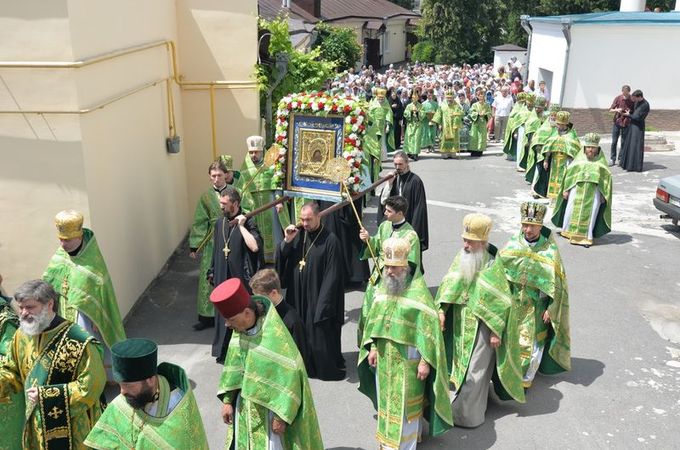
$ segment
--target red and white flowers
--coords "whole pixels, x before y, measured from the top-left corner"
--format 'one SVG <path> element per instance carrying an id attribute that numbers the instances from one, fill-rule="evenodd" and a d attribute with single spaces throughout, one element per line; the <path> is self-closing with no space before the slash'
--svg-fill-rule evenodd
<path id="1" fill-rule="evenodd" d="M 279 156 L 274 165 L 273 183 L 276 189 L 282 189 L 285 171 L 286 155 L 289 143 L 288 131 L 289 127 L 290 114 L 296 112 L 311 114 L 321 116 L 336 115 L 345 116 L 344 127 L 343 157 L 352 171 L 345 183 L 351 191 L 358 191 L 362 181 L 361 176 L 361 166 L 364 156 L 362 144 L 366 128 L 364 123 L 366 114 L 359 100 L 351 96 L 339 95 L 330 95 L 324 92 L 304 92 L 286 96 L 280 101 L 276 115 L 276 126 L 275 141 L 280 147 Z"/>

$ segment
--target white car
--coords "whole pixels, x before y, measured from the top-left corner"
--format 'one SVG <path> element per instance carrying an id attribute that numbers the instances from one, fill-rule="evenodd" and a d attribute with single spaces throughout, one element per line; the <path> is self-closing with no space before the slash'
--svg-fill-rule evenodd
<path id="1" fill-rule="evenodd" d="M 653 201 L 656 208 L 663 213 L 662 218 L 670 218 L 673 224 L 677 226 L 680 219 L 680 175 L 677 175 L 661 179 L 657 187 L 656 195 Z"/>

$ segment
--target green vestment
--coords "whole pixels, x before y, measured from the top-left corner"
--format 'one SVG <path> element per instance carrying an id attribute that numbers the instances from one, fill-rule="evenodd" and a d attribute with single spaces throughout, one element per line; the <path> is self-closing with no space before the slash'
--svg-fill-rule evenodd
<path id="1" fill-rule="evenodd" d="M 38 387 L 38 400 L 34 405 L 25 397 L 25 423 L 22 436 L 23 448 L 34 450 L 57 448 L 85 449 L 84 440 L 101 413 L 100 397 L 106 383 L 106 373 L 103 366 L 101 345 L 79 326 L 68 321 L 63 321 L 54 328 L 34 336 L 28 336 L 20 330 L 15 333 L 7 359 L 0 367 L 0 401 L 4 401 L 14 393 L 24 393 L 30 386 Z"/>
<path id="2" fill-rule="evenodd" d="M 559 192 L 568 166 L 581 150 L 581 145 L 575 130 L 572 128 L 561 135 L 557 130 L 547 139 L 545 144 L 541 150 L 544 159 L 550 158 L 549 169 L 549 173 L 547 181 L 547 192 L 545 196 L 550 199 L 555 199 Z"/>
<path id="3" fill-rule="evenodd" d="M 0 402 L 0 429 L 3 437 L 0 441 L 0 450 L 9 450 L 20 449 L 22 444 L 22 433 L 24 422 L 24 393 L 19 391 L 9 396 L 8 402 Z M 13 337 L 19 326 L 19 320 L 16 314 L 10 306 L 10 299 L 0 295 L 0 366 L 8 359 L 11 349 Z"/>
<path id="4" fill-rule="evenodd" d="M 203 193 L 199 199 L 194 215 L 193 223 L 189 235 L 189 245 L 191 249 L 196 249 L 197 252 L 201 252 L 199 267 L 198 283 L 197 306 L 198 315 L 206 317 L 214 317 L 214 309 L 209 299 L 212 288 L 207 279 L 207 273 L 211 266 L 213 255 L 213 233 L 216 219 L 223 215 L 219 202 L 219 198 L 220 194 L 212 187 L 211 189 Z"/>
<path id="5" fill-rule="evenodd" d="M 516 146 L 520 144 L 517 142 L 518 138 L 514 138 L 513 136 L 525 122 L 529 114 L 529 112 L 525 105 L 521 103 L 516 103 L 508 117 L 508 121 L 505 132 L 503 152 L 506 154 L 514 157 L 516 154 Z"/>
<path id="6" fill-rule="evenodd" d="M 468 117 L 470 118 L 471 124 L 470 128 L 468 150 L 472 152 L 483 152 L 487 146 L 487 128 L 488 122 L 491 117 L 492 113 L 490 105 L 485 101 L 478 101 L 471 105 Z"/>
<path id="7" fill-rule="evenodd" d="M 270 412 L 288 425 L 281 439 L 285 450 L 324 450 L 311 391 L 303 360 L 290 333 L 267 298 L 253 295 L 253 300 L 260 301 L 265 305 L 266 314 L 256 322 L 257 331 L 253 334 L 234 332 L 230 341 L 218 391 L 218 397 L 225 403 L 235 404 L 236 394 L 240 397 L 234 415 L 238 426 L 230 427 L 227 437 L 226 448 L 235 439 L 237 449 L 267 450 L 271 423 Z M 231 435 L 235 427 L 237 436 Z"/>
<path id="8" fill-rule="evenodd" d="M 540 152 L 547 139 L 551 136 L 555 129 L 554 123 L 552 123 L 549 117 L 544 117 L 543 121 L 532 137 L 531 141 L 529 144 L 529 150 L 527 156 L 525 180 L 534 186 L 537 176 L 537 172 L 539 169 L 538 164 L 542 164 L 543 160 L 543 154 Z"/>
<path id="9" fill-rule="evenodd" d="M 547 351 L 543 351 L 539 370 L 544 373 L 556 373 L 571 369 L 570 352 L 570 336 L 568 291 L 566 277 L 558 248 L 550 230 L 544 227 L 538 240 L 533 246 L 527 243 L 522 232 L 517 233 L 499 253 L 513 295 L 518 301 L 519 338 L 523 373 L 526 374 L 530 366 L 534 347 L 544 344 Z M 542 317 L 547 308 L 550 316 L 550 324 L 545 324 Z"/>
<path id="10" fill-rule="evenodd" d="M 263 169 L 258 173 L 264 161 L 257 164 L 253 163 L 250 157 L 246 156 L 240 172 L 241 176 L 235 186 L 241 194 L 241 206 L 244 212 L 250 212 L 270 202 L 275 200 L 276 190 L 272 180 L 274 170 L 273 166 Z M 259 231 L 263 239 L 265 263 L 274 263 L 275 246 L 283 237 L 283 229 L 290 224 L 290 219 L 285 207 L 278 214 L 275 207 L 254 216 Z"/>
<path id="11" fill-rule="evenodd" d="M 422 137 L 421 116 L 426 117 L 422 112 L 422 105 L 418 102 L 411 102 L 405 107 L 404 116 L 404 121 L 406 125 L 403 146 L 403 151 L 409 155 L 419 155 L 422 146 L 421 143 Z"/>
<path id="12" fill-rule="evenodd" d="M 87 437 L 84 444 L 95 449 L 108 450 L 112 449 L 163 450 L 185 449 L 208 450 L 207 439 L 197 404 L 187 375 L 181 367 L 168 363 L 161 363 L 158 367 L 159 393 L 157 415 L 148 415 L 144 410 L 131 407 L 123 395 L 118 395 L 108 406 Z M 174 387 L 180 389 L 183 395 L 178 404 L 168 413 L 171 391 Z"/>
<path id="13" fill-rule="evenodd" d="M 519 340 L 517 330 L 517 305 L 511 294 L 500 261 L 494 260 L 491 253 L 496 253 L 496 248 L 485 253 L 487 258 L 482 268 L 471 281 L 467 281 L 460 275 L 459 266 L 462 251 L 458 253 L 443 280 L 436 295 L 436 302 L 439 308 L 446 316 L 444 335 L 450 379 L 455 390 L 459 391 L 464 383 L 476 341 L 479 320 L 483 321 L 493 333 L 501 339 L 501 345 L 496 351 L 496 369 L 502 386 L 498 386 L 494 378 L 494 384 L 497 392 L 506 393 L 519 402 L 524 402 L 524 396 L 520 363 Z"/>
<path id="14" fill-rule="evenodd" d="M 382 149 L 383 138 L 386 139 L 385 143 L 387 152 L 392 152 L 396 149 L 393 130 L 394 124 L 393 113 L 388 101 L 386 99 L 380 100 L 377 97 L 372 99 L 368 105 L 367 116 L 369 125 L 367 126 L 363 141 L 363 149 L 366 155 L 369 155 L 372 160 L 372 176 L 374 181 L 378 179 L 381 169 Z"/>
<path id="15" fill-rule="evenodd" d="M 105 345 L 109 348 L 116 343 L 125 339 L 125 335 L 120 312 L 109 273 L 93 232 L 84 227 L 82 248 L 76 256 L 71 256 L 60 247 L 50 261 L 42 277 L 47 282 L 60 294 L 59 310 L 58 314 L 65 319 L 75 322 L 79 313 L 87 317 L 94 325 L 101 335 Z"/>
<path id="16" fill-rule="evenodd" d="M 598 238 L 611 231 L 612 176 L 602 150 L 601 149 L 593 162 L 589 161 L 585 153 L 581 151 L 568 168 L 558 196 L 552 222 L 557 226 L 562 228 L 561 234 L 575 244 L 592 245 L 592 240 L 589 234 L 592 224 L 592 238 Z M 568 226 L 564 227 L 565 212 L 570 201 L 572 205 Z M 598 190 L 603 203 L 594 204 Z M 593 207 L 598 209 L 595 219 L 595 223 L 591 224 L 593 213 Z M 562 193 L 569 190 L 569 200 L 564 200 Z"/>
<path id="17" fill-rule="evenodd" d="M 462 107 L 455 102 L 451 105 L 446 102 L 444 102 L 436 113 L 432 121 L 442 127 L 440 146 L 440 153 L 458 153 L 460 150 L 460 134 L 464 113 Z"/>
<path id="18" fill-rule="evenodd" d="M 388 295 L 382 283 L 377 288 L 373 304 L 368 312 L 358 360 L 359 390 L 370 398 L 378 412 L 377 440 L 384 445 L 399 449 L 404 421 L 419 420 L 422 416 L 429 421 L 430 435 L 437 436 L 453 426 L 452 411 L 449 403 L 445 348 L 434 301 L 422 276 L 417 272 L 403 293 L 396 295 Z M 416 378 L 419 359 L 411 359 L 406 356 L 410 348 L 414 348 L 420 354 L 420 358 L 430 365 L 430 374 L 424 382 Z M 375 369 L 368 365 L 368 353 L 374 345 L 378 352 L 378 361 Z"/>
<path id="19" fill-rule="evenodd" d="M 528 114 L 525 122 L 524 123 L 524 138 L 522 143 L 518 143 L 518 166 L 525 170 L 529 167 L 529 151 L 532 145 L 531 142 L 535 134 L 541 125 L 542 123 L 542 114 L 540 117 L 533 108 Z"/>
<path id="20" fill-rule="evenodd" d="M 375 290 L 381 278 L 384 265 L 384 255 L 382 251 L 382 243 L 387 239 L 391 237 L 396 237 L 408 240 L 410 244 L 410 250 L 408 256 L 408 261 L 413 265 L 412 269 L 413 273 L 420 273 L 420 262 L 421 254 L 419 237 L 411 225 L 406 222 L 395 230 L 392 223 L 386 220 L 381 223 L 376 234 L 369 238 L 369 245 L 372 248 L 377 260 L 377 266 L 374 266 L 372 274 L 366 288 L 361 312 L 358 323 L 358 346 L 361 347 L 361 340 L 363 333 L 363 326 L 372 303 L 375 294 Z M 360 256 L 362 260 L 366 260 L 372 257 L 367 245 Z"/>
<path id="21" fill-rule="evenodd" d="M 439 109 L 438 104 L 435 100 L 427 100 L 422 103 L 422 111 L 423 115 L 421 124 L 422 127 L 421 148 L 432 147 L 435 145 L 437 132 L 437 126 L 432 124 L 433 119 Z"/>

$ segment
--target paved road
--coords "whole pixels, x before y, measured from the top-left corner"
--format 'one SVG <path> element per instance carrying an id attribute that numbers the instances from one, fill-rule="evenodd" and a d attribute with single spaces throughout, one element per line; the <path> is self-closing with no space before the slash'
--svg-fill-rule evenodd
<path id="1" fill-rule="evenodd" d="M 558 241 L 566 269 L 570 289 L 573 371 L 551 378 L 539 376 L 529 392 L 526 404 L 504 403 L 490 398 L 486 424 L 474 430 L 455 428 L 439 438 L 426 440 L 419 448 L 505 449 L 550 447 L 559 448 L 676 448 L 680 406 L 680 229 L 661 219 L 651 204 L 658 178 L 680 173 L 680 152 L 647 154 L 644 174 L 626 173 L 614 167 L 613 232 L 588 249 L 570 245 L 563 238 Z M 495 222 L 490 241 L 501 247 L 518 227 L 520 202 L 530 199 L 526 185 L 511 163 L 505 161 L 494 146 L 482 159 L 441 160 L 437 155 L 426 155 L 411 168 L 423 178 L 427 189 L 431 247 L 424 255 L 427 282 L 434 292 L 460 245 L 462 216 L 473 210 L 490 214 Z M 169 261 L 169 266 L 144 296 L 126 324 L 130 336 L 147 336 L 160 343 L 160 358 L 183 365 L 192 379 L 212 449 L 223 448 L 224 427 L 219 416 L 220 406 L 215 394 L 221 369 L 209 355 L 212 331 L 194 332 L 189 329 L 195 318 L 193 302 L 198 265 L 187 257 L 185 247 Z M 357 391 L 355 333 L 363 293 L 351 292 L 346 295 L 347 323 L 343 330 L 343 349 L 349 367 L 348 380 L 337 382 L 311 381 L 326 448 L 334 449 L 374 449 L 375 414 L 368 399 Z M 367 224 L 374 222 L 376 208 L 368 208 Z"/>

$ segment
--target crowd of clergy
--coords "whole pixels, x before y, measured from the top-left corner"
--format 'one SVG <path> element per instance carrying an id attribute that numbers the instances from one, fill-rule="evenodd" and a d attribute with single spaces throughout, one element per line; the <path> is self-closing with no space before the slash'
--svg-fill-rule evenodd
<path id="1" fill-rule="evenodd" d="M 503 151 L 526 180 L 536 201 L 523 202 L 517 213 L 517 233 L 502 247 L 488 241 L 493 219 L 474 212 L 463 219 L 460 248 L 433 298 L 424 279 L 424 253 L 429 246 L 426 192 L 421 178 L 411 170 L 409 121 L 404 150 L 393 152 L 394 120 L 382 86 L 366 106 L 369 120 L 364 143 L 368 176 L 375 182 L 390 151 L 395 171 L 374 192 L 379 208 L 377 231 L 372 236 L 358 219 L 364 199 L 334 210 L 328 202 L 300 199 L 250 214 L 280 197 L 272 181 L 273 169 L 265 164 L 263 137 L 247 138 L 248 155 L 239 171 L 228 154 L 208 166 L 210 186 L 199 199 L 189 237 L 189 255 L 199 266 L 196 331 L 213 329 L 212 354 L 224 368 L 215 394 L 221 403 L 228 449 L 324 449 L 308 378 L 339 380 L 346 378 L 346 364 L 357 364 L 360 391 L 368 397 L 377 411 L 376 438 L 380 449 L 414 449 L 426 435 L 438 436 L 454 426 L 477 427 L 484 423 L 490 386 L 500 400 L 522 402 L 537 373 L 551 375 L 570 370 L 569 298 L 566 276 L 554 232 L 543 223 L 549 219 L 570 243 L 588 247 L 611 229 L 611 175 L 597 135 L 590 133 L 580 142 L 567 113 L 529 93 L 519 93 L 504 135 Z M 179 365 L 157 361 L 157 344 L 145 338 L 127 339 L 112 284 L 93 231 L 83 226 L 83 214 L 67 209 L 54 217 L 59 245 L 40 280 L 28 280 L 0 301 L 0 419 L 3 449 L 111 448 L 209 448 L 188 376 Z M 462 109 L 450 91 L 441 105 L 430 111 L 415 98 L 405 116 L 424 117 L 433 128 L 432 142 L 446 158 L 459 152 Z M 344 291 L 359 287 L 365 290 L 357 332 L 358 361 L 344 361 L 340 337 L 345 319 Z M 474 156 L 483 157 L 490 114 L 483 89 L 477 91 L 480 106 L 471 113 L 470 142 Z M 103 393 L 107 384 L 117 384 L 121 393 L 107 404 Z"/>

